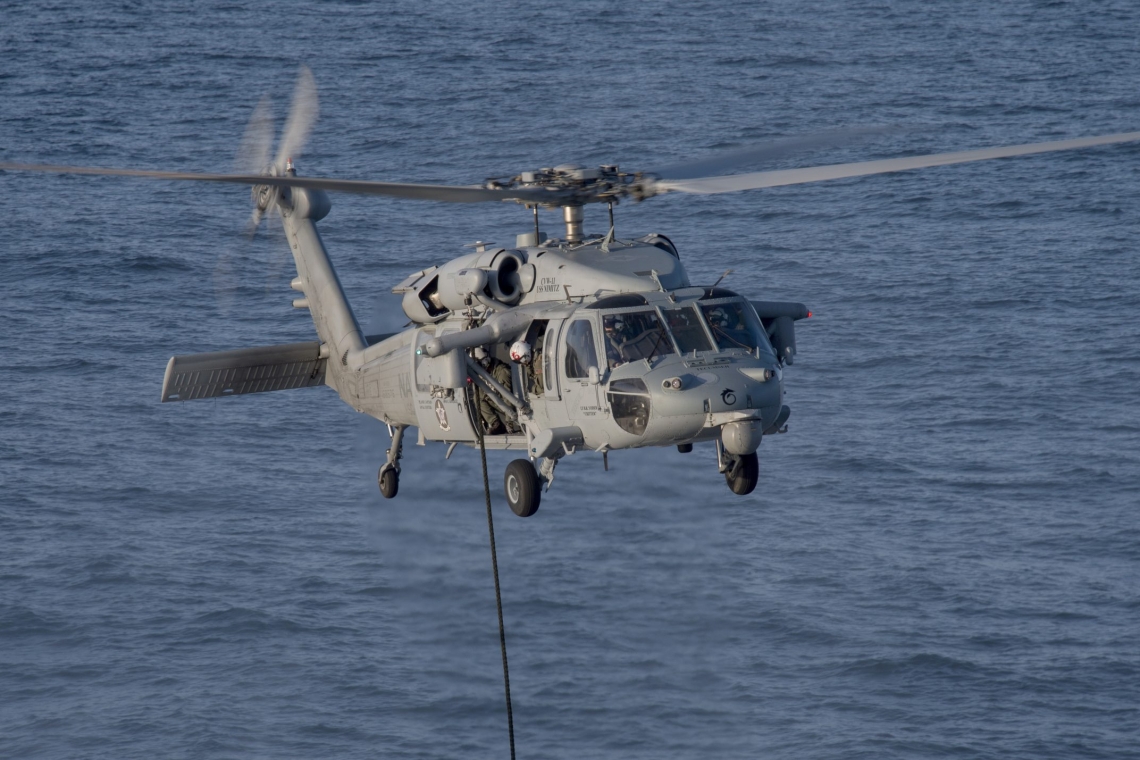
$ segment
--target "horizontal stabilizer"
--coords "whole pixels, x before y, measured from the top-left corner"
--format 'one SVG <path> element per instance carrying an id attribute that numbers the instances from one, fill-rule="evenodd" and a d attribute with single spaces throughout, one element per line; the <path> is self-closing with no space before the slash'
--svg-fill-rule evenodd
<path id="1" fill-rule="evenodd" d="M 320 356 L 320 342 L 308 342 L 171 357 L 167 367 L 162 390 L 162 402 L 181 401 L 324 385 L 327 359 Z"/>

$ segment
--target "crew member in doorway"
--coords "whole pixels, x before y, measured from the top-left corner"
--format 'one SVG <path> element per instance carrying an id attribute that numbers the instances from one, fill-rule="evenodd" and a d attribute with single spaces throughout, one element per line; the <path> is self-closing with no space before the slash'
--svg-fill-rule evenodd
<path id="1" fill-rule="evenodd" d="M 497 406 L 490 401 L 486 394 L 481 388 L 477 388 L 478 404 L 484 427 L 485 433 L 489 435 L 498 435 L 508 432 L 508 422 Z M 480 364 L 492 377 L 509 391 L 513 390 L 510 367 L 489 354 L 483 347 L 476 347 L 474 353 L 476 359 Z"/>
<path id="2" fill-rule="evenodd" d="M 544 333 L 536 337 L 532 356 L 528 366 L 529 387 L 528 389 L 530 394 L 536 396 L 542 396 L 544 392 L 543 363 Z"/>

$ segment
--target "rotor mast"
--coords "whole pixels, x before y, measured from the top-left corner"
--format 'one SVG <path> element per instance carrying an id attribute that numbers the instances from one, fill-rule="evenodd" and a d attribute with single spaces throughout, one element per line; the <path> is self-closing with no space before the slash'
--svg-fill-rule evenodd
<path id="1" fill-rule="evenodd" d="M 583 234 L 583 209 L 581 205 L 567 205 L 562 207 L 565 226 L 566 230 L 565 239 L 567 243 L 577 243 L 581 242 Z"/>
<path id="2" fill-rule="evenodd" d="M 509 198 L 536 210 L 540 206 L 552 210 L 561 208 L 565 230 L 564 241 L 570 245 L 583 242 L 583 207 L 588 203 L 607 202 L 611 207 L 626 195 L 639 199 L 644 195 L 635 175 L 621 172 L 616 165 L 603 165 L 591 168 L 570 164 L 565 164 L 554 167 L 524 172 L 514 177 L 486 180 L 481 191 L 512 194 Z"/>

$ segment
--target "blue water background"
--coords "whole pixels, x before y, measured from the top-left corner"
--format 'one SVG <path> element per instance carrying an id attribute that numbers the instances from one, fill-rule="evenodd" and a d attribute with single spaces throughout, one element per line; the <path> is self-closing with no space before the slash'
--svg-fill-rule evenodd
<path id="1" fill-rule="evenodd" d="M 566 459 L 534 519 L 511 516 L 498 488 L 507 455 L 490 456 L 519 758 L 1120 758 L 1140 755 L 1140 276 L 1140 144 L 714 197 L 670 196 L 617 209 L 618 236 L 668 233 L 698 283 L 735 269 L 725 284 L 753 297 L 805 301 L 816 315 L 798 330 L 800 357 L 786 375 L 792 429 L 761 446 L 761 485 L 746 499 L 725 489 L 710 448 L 645 450 Z M 477 454 L 408 446 L 399 499 L 384 503 L 374 484 L 387 433 L 321 389 L 185 404 L 158 404 L 163 369 L 170 355 L 313 339 L 308 315 L 290 307 L 290 260 L 280 232 L 244 241 L 248 190 L 115 179 L 4 174 L 0 192 L 0 757 L 20 758 L 506 757 L 507 739 L 490 562 Z M 300 62 L 311 65 L 321 90 L 321 120 L 297 166 L 305 174 L 463 184 L 566 161 L 649 167 L 763 139 L 856 125 L 901 126 L 885 138 L 766 164 L 774 168 L 1140 130 L 1140 6 L 1132 2 L 417 3 L 203 2 L 0 3 L 0 159 L 227 172 L 256 99 L 271 90 L 281 118 Z M 361 322 L 374 331 L 399 325 L 388 290 L 413 271 L 454 258 L 474 239 L 510 243 L 531 221 L 516 205 L 461 206 L 339 196 L 321 230 Z M 604 214 L 589 208 L 586 228 L 603 230 Z"/>

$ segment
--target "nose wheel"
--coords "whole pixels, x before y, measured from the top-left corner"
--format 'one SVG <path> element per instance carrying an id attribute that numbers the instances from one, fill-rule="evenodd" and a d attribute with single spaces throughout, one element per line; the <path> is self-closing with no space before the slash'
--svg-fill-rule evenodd
<path id="1" fill-rule="evenodd" d="M 504 481 L 506 497 L 511 510 L 520 517 L 529 517 L 537 512 L 541 499 L 541 482 L 531 462 L 526 459 L 518 459 L 511 462 L 506 469 Z"/>
<path id="2" fill-rule="evenodd" d="M 736 495 L 746 495 L 752 492 L 758 483 L 759 470 L 757 453 L 732 457 L 735 461 L 730 463 L 724 473 L 727 485 Z"/>

